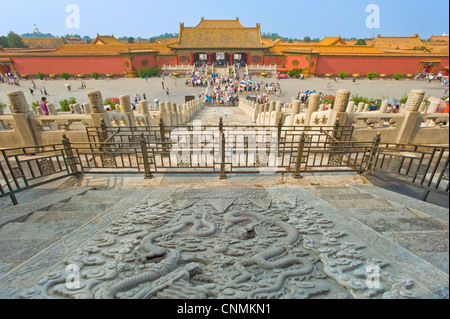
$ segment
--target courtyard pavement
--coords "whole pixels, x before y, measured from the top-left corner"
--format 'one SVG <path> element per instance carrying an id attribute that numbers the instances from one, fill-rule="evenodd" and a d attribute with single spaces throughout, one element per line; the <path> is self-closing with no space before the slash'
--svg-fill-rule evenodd
<path id="1" fill-rule="evenodd" d="M 169 88 L 169 95 L 162 89 L 162 77 L 151 78 L 147 80 L 139 78 L 132 78 L 85 80 L 86 89 L 81 89 L 81 83 L 79 79 L 34 80 L 38 89 L 32 95 L 28 89 L 32 87 L 31 80 L 20 80 L 21 87 L 9 85 L 5 83 L 0 83 L 0 101 L 8 105 L 7 91 L 23 91 L 29 104 L 42 98 L 40 90 L 45 87 L 50 95 L 47 100 L 59 108 L 59 101 L 73 97 L 81 104 L 88 103 L 87 93 L 92 90 L 101 92 L 103 99 L 128 94 L 133 101 L 135 94 L 142 96 L 145 92 L 148 102 L 152 103 L 157 98 L 161 101 L 168 101 L 183 104 L 186 95 L 200 94 L 206 91 L 206 88 L 185 87 L 185 78 L 170 79 L 167 75 L 164 80 L 165 86 Z M 266 78 L 255 76 L 252 81 L 262 81 L 266 83 L 281 82 L 282 94 L 278 96 L 271 95 L 270 99 L 274 101 L 280 101 L 288 103 L 300 92 L 311 90 L 329 95 L 336 95 L 337 90 L 344 89 L 350 90 L 351 94 L 378 99 L 389 97 L 400 99 L 414 89 L 420 89 L 425 91 L 425 98 L 435 96 L 441 98 L 444 94 L 444 89 L 439 82 L 420 81 L 404 79 L 399 81 L 389 79 L 379 80 L 358 79 L 354 84 L 351 79 L 339 80 L 336 83 L 333 79 L 317 78 L 278 80 L 274 78 Z M 68 91 L 66 84 L 71 85 L 71 92 Z M 328 83 L 331 83 L 331 89 L 328 88 Z M 246 93 L 242 94 L 245 98 Z"/>

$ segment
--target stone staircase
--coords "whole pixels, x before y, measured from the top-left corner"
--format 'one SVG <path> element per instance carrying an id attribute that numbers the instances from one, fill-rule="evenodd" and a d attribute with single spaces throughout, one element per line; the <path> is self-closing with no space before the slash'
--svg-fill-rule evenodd
<path id="1" fill-rule="evenodd" d="M 86 187 L 73 187 L 68 189 L 64 189 L 45 196 L 41 196 L 37 200 L 4 209 L 0 215 L 0 278 L 5 274 L 27 260 L 51 246 L 58 241 L 67 236 L 100 215 L 132 193 L 134 189 L 118 190 L 104 190 Z"/>
<path id="2" fill-rule="evenodd" d="M 410 251 L 444 272 L 449 273 L 449 213 L 448 209 L 421 201 L 371 185 L 348 185 L 344 187 L 329 187 L 317 186 L 305 187 L 306 190 L 335 207 L 344 215 L 357 220 Z"/>

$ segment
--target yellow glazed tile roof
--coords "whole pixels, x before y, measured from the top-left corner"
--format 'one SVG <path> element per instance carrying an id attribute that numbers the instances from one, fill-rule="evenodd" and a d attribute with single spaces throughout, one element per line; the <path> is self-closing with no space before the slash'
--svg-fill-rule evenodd
<path id="1" fill-rule="evenodd" d="M 122 44 L 122 42 L 118 40 L 113 36 L 103 36 L 97 35 L 96 40 L 95 38 L 92 42 L 92 44 L 105 45 L 103 44 L 110 45 L 117 45 Z"/>
<path id="2" fill-rule="evenodd" d="M 68 55 L 72 54 L 77 55 L 81 55 L 85 54 L 90 55 L 117 55 L 121 53 L 125 53 L 131 51 L 155 50 L 162 51 L 167 50 L 165 45 L 149 44 L 131 44 L 109 45 L 102 45 L 88 44 L 90 45 L 82 44 L 77 44 L 73 45 L 64 45 L 60 48 L 50 53 L 56 55 Z"/>
<path id="3" fill-rule="evenodd" d="M 324 39 L 317 43 L 317 45 L 325 46 L 332 45 L 345 45 L 345 43 L 340 36 L 336 37 L 325 37 Z"/>
<path id="4" fill-rule="evenodd" d="M 243 28 L 243 25 L 240 23 L 238 18 L 235 19 L 237 20 L 205 20 L 203 17 L 201 21 L 196 27 L 197 28 L 218 28 L 216 27 L 225 28 Z"/>
<path id="5" fill-rule="evenodd" d="M 22 38 L 23 41 L 26 46 L 31 49 L 54 49 L 59 48 L 63 43 L 64 45 L 64 39 L 62 38 Z"/>
<path id="6" fill-rule="evenodd" d="M 240 23 L 238 19 L 234 20 L 205 20 L 203 19 L 197 27 L 184 27 L 184 23 L 180 25 L 179 39 L 177 43 L 169 44 L 169 48 L 180 49 L 191 49 L 198 48 L 202 49 L 215 48 L 237 48 L 260 49 L 270 48 L 272 45 L 262 41 L 261 37 L 260 26 L 258 23 L 256 27 L 243 27 Z"/>

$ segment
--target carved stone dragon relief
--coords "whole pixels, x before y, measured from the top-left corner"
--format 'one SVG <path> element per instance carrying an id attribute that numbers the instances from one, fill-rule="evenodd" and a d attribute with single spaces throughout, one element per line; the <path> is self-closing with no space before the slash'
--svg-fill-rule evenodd
<path id="1" fill-rule="evenodd" d="M 179 190 L 172 198 L 155 205 L 150 203 L 130 208 L 96 237 L 61 264 L 60 270 L 48 274 L 33 287 L 22 292 L 20 298 L 96 298 L 141 299 L 228 298 L 237 299 L 282 298 L 297 299 L 314 298 L 411 298 L 416 296 L 412 289 L 414 285 L 413 280 L 390 274 L 387 263 L 364 254 L 365 246 L 345 240 L 346 234 L 335 227 L 332 221 L 325 218 L 314 207 L 292 195 L 282 194 L 271 197 L 264 189 L 199 189 Z M 367 287 L 367 265 L 378 266 L 380 284 L 375 287 Z M 67 265 L 79 269 L 79 285 L 68 285 Z"/>

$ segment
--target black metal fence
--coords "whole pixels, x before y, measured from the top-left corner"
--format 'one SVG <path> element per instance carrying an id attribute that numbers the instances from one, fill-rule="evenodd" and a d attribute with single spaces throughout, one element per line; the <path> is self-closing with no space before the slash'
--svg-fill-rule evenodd
<path id="1" fill-rule="evenodd" d="M 162 123 L 157 127 L 122 127 L 118 128 L 92 127 L 87 129 L 89 143 L 71 143 L 65 136 L 60 145 L 45 145 L 36 147 L 1 150 L 0 167 L 0 197 L 10 196 L 14 204 L 18 204 L 15 193 L 65 177 L 84 173 L 97 174 L 143 174 L 147 179 L 152 178 L 154 174 L 217 174 L 220 179 L 225 179 L 229 174 L 250 173 L 291 173 L 294 178 L 301 178 L 301 173 L 312 172 L 353 172 L 373 174 L 377 170 L 383 170 L 411 178 L 410 182 L 425 188 L 427 192 L 436 191 L 449 195 L 448 180 L 448 147 L 381 144 L 380 135 L 370 142 L 352 142 L 353 127 L 344 127 L 337 125 L 330 127 L 297 127 L 267 126 L 224 126 L 221 120 L 217 126 L 194 126 L 165 127 Z"/>

